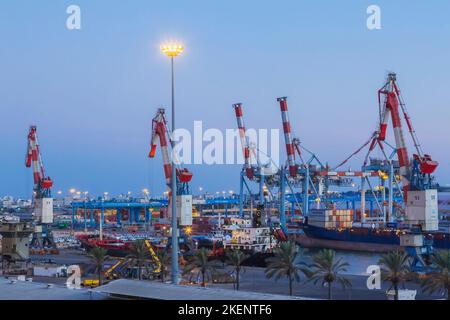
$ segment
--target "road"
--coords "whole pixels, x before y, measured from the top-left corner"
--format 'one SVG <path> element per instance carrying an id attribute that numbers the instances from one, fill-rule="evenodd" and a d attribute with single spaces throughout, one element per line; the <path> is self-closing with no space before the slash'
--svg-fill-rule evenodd
<path id="1" fill-rule="evenodd" d="M 382 283 L 380 290 L 369 290 L 367 287 L 367 277 L 359 275 L 345 275 L 345 277 L 351 281 L 352 285 L 351 289 L 344 290 L 337 284 L 332 285 L 333 299 L 344 300 L 386 300 L 386 291 L 389 287 L 389 283 Z M 277 281 L 266 278 L 263 268 L 259 268 L 247 267 L 241 277 L 240 290 L 279 294 L 289 294 L 288 282 L 286 278 Z M 322 284 L 315 285 L 311 282 L 307 282 L 303 275 L 300 283 L 294 283 L 293 288 L 293 294 L 299 296 L 321 299 L 327 299 L 328 295 L 328 288 L 320 285 Z M 431 296 L 427 294 L 422 293 L 418 284 L 414 283 L 406 283 L 405 288 L 412 290 L 417 290 L 416 300 L 441 299 L 442 297 L 436 294 Z M 210 286 L 233 289 L 233 284 L 211 284 Z"/>

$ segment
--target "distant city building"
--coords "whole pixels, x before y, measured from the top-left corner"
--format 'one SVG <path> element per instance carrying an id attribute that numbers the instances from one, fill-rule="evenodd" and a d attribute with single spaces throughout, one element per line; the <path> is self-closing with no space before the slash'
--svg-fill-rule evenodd
<path id="1" fill-rule="evenodd" d="M 32 203 L 31 200 L 27 199 L 15 199 L 11 196 L 4 196 L 0 201 L 0 207 L 7 209 L 11 209 L 24 208 L 31 207 Z"/>

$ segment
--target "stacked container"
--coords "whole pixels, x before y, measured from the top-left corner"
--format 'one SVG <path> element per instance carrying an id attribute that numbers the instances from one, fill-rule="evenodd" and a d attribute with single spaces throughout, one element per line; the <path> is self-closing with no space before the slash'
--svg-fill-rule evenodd
<path id="1" fill-rule="evenodd" d="M 329 229 L 340 228 L 351 228 L 353 223 L 353 210 L 319 209 L 312 209 L 308 216 L 308 225 Z"/>

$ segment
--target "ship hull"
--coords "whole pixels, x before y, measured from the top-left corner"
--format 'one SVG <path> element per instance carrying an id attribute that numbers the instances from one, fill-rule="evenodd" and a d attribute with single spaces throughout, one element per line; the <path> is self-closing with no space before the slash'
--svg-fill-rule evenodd
<path id="1" fill-rule="evenodd" d="M 292 235 L 296 242 L 305 247 L 316 248 L 328 248 L 342 250 L 347 250 L 373 252 L 388 252 L 394 250 L 404 250 L 400 245 L 400 239 L 397 230 L 384 230 L 364 228 L 356 228 L 339 230 L 333 229 L 327 229 L 308 225 L 304 225 L 303 230 L 304 234 Z M 450 234 L 436 233 L 434 236 L 433 247 L 440 249 L 450 249 Z"/>

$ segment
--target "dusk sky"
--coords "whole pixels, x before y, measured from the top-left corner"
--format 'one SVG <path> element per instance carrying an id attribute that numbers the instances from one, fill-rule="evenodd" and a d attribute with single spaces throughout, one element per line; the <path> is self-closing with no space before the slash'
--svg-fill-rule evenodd
<path id="1" fill-rule="evenodd" d="M 395 71 L 411 117 L 424 150 L 440 163 L 436 176 L 442 185 L 450 183 L 450 17 L 450 1 L 298 1 L 227 0 L 151 1 L 88 0 L 56 1 L 13 0 L 0 2 L 0 106 L 2 122 L 0 126 L 1 174 L 0 195 L 31 197 L 32 170 L 25 168 L 26 135 L 30 124 L 36 124 L 46 171 L 55 181 L 53 192 L 75 188 L 97 194 L 107 191 L 113 194 L 130 191 L 136 194 L 143 188 L 149 188 L 153 194 L 161 195 L 165 188 L 160 151 L 156 159 L 148 159 L 151 120 L 159 106 L 170 107 L 170 61 L 160 53 L 159 45 L 167 39 L 180 40 L 186 51 L 176 59 L 177 126 L 192 130 L 194 120 L 202 120 L 204 128 L 228 129 L 236 127 L 232 103 L 243 102 L 246 126 L 256 128 L 282 128 L 277 97 L 287 95 L 293 130 L 307 148 L 314 151 L 322 161 L 336 165 L 365 142 L 376 127 L 378 114 L 377 93 L 389 71 Z M 240 165 L 188 165 L 193 174 L 192 189 L 196 192 L 200 186 L 210 192 L 238 189 Z M 66 29 L 67 7 L 73 3 L 81 7 L 81 30 Z M 381 7 L 381 30 L 368 30 L 366 9 L 371 3 Z M 353 169 L 360 167 L 363 161 L 358 157 L 350 164 Z"/>

